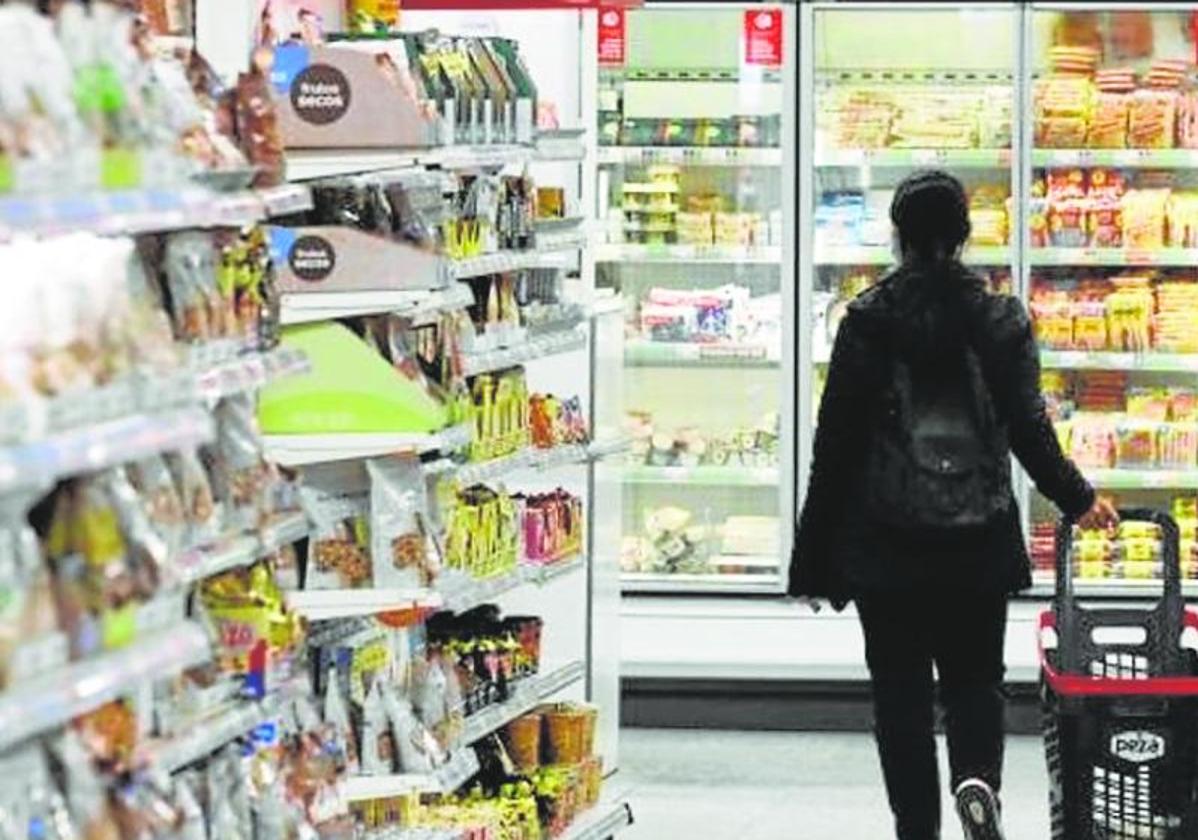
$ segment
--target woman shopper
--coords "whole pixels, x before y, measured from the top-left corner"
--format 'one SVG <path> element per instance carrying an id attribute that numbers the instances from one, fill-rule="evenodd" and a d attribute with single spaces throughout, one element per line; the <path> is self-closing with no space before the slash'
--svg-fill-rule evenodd
<path id="1" fill-rule="evenodd" d="M 898 840 L 936 840 L 940 834 L 940 797 L 934 733 L 935 665 L 946 724 L 952 782 L 958 812 L 970 840 L 1002 840 L 998 799 L 1004 746 L 1004 643 L 1008 596 L 1030 586 L 1030 565 L 1011 484 L 1010 453 L 1014 453 L 1039 488 L 1063 513 L 1089 527 L 1114 527 L 1118 518 L 1109 501 L 1098 498 L 1073 463 L 1063 455 L 1040 392 L 1038 353 L 1027 312 L 1015 297 L 990 295 L 982 279 L 961 264 L 960 255 L 970 233 L 968 202 L 960 181 L 941 171 L 910 175 L 896 189 L 890 211 L 901 265 L 851 304 L 838 332 L 819 415 L 810 483 L 798 529 L 789 587 L 791 596 L 857 603 L 873 685 L 876 739 Z"/>

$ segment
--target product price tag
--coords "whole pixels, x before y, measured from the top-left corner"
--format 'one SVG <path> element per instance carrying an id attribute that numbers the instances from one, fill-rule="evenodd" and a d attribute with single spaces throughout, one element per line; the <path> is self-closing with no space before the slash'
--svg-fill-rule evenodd
<path id="1" fill-rule="evenodd" d="M 1157 263 L 1157 257 L 1155 253 L 1151 251 L 1140 249 L 1130 249 L 1125 252 L 1125 261 L 1127 265 L 1151 265 Z"/>
<path id="2" fill-rule="evenodd" d="M 923 166 L 930 166 L 943 165 L 947 159 L 947 154 L 942 150 L 921 149 L 912 151 L 912 160 L 916 165 Z"/>

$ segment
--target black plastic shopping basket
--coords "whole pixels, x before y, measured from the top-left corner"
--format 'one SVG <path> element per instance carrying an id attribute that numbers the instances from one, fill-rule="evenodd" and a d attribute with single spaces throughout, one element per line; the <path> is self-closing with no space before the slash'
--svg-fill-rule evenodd
<path id="1" fill-rule="evenodd" d="M 1071 522 L 1062 522 L 1057 535 L 1057 582 L 1054 609 L 1041 615 L 1039 635 L 1043 681 L 1045 740 L 1050 782 L 1053 840 L 1196 840 L 1198 836 L 1198 656 L 1181 646 L 1185 627 L 1198 631 L 1198 615 L 1186 609 L 1181 592 L 1178 527 L 1170 517 L 1152 510 L 1121 510 L 1123 520 L 1154 522 L 1161 530 L 1164 584 L 1160 601 L 1153 608 L 1095 608 L 1079 606 L 1074 594 Z"/>

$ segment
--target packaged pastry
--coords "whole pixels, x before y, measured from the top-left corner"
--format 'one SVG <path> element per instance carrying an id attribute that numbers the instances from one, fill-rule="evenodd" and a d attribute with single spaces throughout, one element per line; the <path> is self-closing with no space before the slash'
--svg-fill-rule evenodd
<path id="1" fill-rule="evenodd" d="M 1170 148 L 1173 144 L 1178 98 L 1176 92 L 1170 90 L 1150 89 L 1136 90 L 1132 97 L 1129 115 L 1128 144 L 1131 148 L 1145 149 Z"/>
<path id="2" fill-rule="evenodd" d="M 258 172 L 254 183 L 256 187 L 275 186 L 282 182 L 285 163 L 284 146 L 269 81 L 274 59 L 273 50 L 259 46 L 252 55 L 250 72 L 240 74 L 234 93 L 237 134 L 244 155 Z"/>
<path id="3" fill-rule="evenodd" d="M 164 259 L 164 266 L 177 339 L 185 343 L 199 343 L 222 337 L 226 334 L 226 303 L 222 300 L 216 285 L 216 253 L 211 236 L 205 233 L 192 231 L 173 234 L 168 237 Z"/>

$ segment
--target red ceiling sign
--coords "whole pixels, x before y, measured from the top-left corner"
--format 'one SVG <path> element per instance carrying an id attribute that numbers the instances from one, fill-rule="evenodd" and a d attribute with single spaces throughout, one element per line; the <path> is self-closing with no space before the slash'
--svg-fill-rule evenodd
<path id="1" fill-rule="evenodd" d="M 480 10 L 496 11 L 501 10 L 583 10 L 587 9 L 632 8 L 640 6 L 643 0 L 402 0 L 401 8 L 408 10 L 435 10 L 448 11 L 463 10 L 467 11 Z"/>
<path id="2" fill-rule="evenodd" d="M 783 65 L 783 18 L 781 9 L 761 9 L 759 10 L 745 10 L 744 15 L 744 60 L 746 64 L 774 67 Z"/>
<path id="3" fill-rule="evenodd" d="M 612 66 L 621 66 L 625 63 L 627 42 L 626 31 L 626 18 L 624 8 L 606 8 L 599 11 L 597 47 L 598 60 L 601 65 Z"/>

